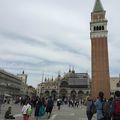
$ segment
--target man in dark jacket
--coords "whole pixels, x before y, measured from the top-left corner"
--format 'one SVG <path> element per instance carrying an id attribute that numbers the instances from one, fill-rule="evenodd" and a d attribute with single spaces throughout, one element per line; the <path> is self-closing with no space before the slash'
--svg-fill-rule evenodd
<path id="1" fill-rule="evenodd" d="M 114 96 L 114 100 L 111 106 L 111 110 L 112 120 L 120 120 L 120 91 L 116 91 Z"/>
<path id="2" fill-rule="evenodd" d="M 50 96 L 47 102 L 46 113 L 47 111 L 48 117 L 49 119 L 51 115 L 51 114 L 54 104 L 54 103 L 51 96 Z"/>
<path id="3" fill-rule="evenodd" d="M 10 107 L 8 107 L 8 109 L 5 113 L 5 117 L 4 115 L 5 119 L 15 119 L 15 118 L 11 113 L 12 108 Z"/>

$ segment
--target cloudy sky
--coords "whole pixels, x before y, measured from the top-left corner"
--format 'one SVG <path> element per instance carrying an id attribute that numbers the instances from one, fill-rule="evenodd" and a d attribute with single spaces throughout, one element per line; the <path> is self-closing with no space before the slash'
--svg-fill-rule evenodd
<path id="1" fill-rule="evenodd" d="M 58 71 L 62 74 L 68 71 L 69 67 L 73 68 L 78 72 L 89 72 L 91 75 L 91 52 L 90 29 L 89 23 L 90 21 L 90 14 L 93 9 L 94 4 L 95 0 L 0 0 L 0 68 L 4 69 L 14 74 L 21 73 L 23 69 L 28 75 L 28 84 L 35 86 L 41 82 L 41 75 L 44 71 L 45 76 L 51 78 L 57 76 Z M 119 25 L 120 17 L 119 11 L 120 5 L 120 0 L 102 0 L 103 6 L 107 13 L 109 35 L 108 36 L 109 53 L 110 73 L 111 76 L 118 76 L 120 67 L 120 57 L 119 53 L 120 49 L 119 39 L 120 29 Z"/>

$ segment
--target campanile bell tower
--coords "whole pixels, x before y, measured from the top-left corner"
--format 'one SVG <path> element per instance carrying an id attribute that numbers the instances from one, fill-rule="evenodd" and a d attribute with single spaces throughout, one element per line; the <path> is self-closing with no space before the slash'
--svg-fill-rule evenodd
<path id="1" fill-rule="evenodd" d="M 107 26 L 107 22 L 108 22 L 106 18 L 105 17 L 106 11 L 104 10 L 100 0 L 96 0 L 93 10 L 91 14 L 90 30 L 91 30 L 90 34 L 91 42 L 91 47 L 92 69 L 92 87 L 91 92 L 92 90 L 92 97 L 97 99 L 99 91 L 103 91 L 106 99 L 110 97 L 110 85 L 109 68 L 108 51 L 107 37 L 108 33 Z"/>

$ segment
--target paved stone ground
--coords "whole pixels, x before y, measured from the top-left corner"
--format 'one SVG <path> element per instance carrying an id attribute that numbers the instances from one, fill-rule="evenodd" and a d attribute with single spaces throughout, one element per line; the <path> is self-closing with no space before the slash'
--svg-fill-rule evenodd
<path id="1" fill-rule="evenodd" d="M 76 108 L 74 107 L 75 108 L 70 107 L 70 109 L 67 105 L 63 105 L 62 107 L 61 105 L 61 109 L 62 110 L 58 111 L 56 106 L 54 106 L 54 107 L 51 118 L 48 120 L 87 120 L 86 113 L 86 107 L 84 106 Z M 12 112 L 14 116 L 15 114 L 16 119 L 14 120 L 23 120 L 21 112 L 22 107 L 20 105 L 12 104 L 10 105 L 5 105 L 3 106 L 2 104 L 2 110 L 0 116 L 0 120 L 4 120 L 4 116 L 5 112 L 9 106 L 12 106 Z M 34 112 L 33 110 L 33 115 L 31 116 L 29 120 L 35 120 L 34 116 Z M 45 116 L 40 119 L 41 120 L 46 120 L 48 119 L 46 114 Z M 95 115 L 92 120 L 96 120 L 96 119 Z"/>

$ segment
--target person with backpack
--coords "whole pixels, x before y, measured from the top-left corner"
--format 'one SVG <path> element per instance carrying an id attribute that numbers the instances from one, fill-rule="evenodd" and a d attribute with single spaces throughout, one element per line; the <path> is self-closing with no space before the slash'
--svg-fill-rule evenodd
<path id="1" fill-rule="evenodd" d="M 57 99 L 57 102 L 58 110 L 60 110 L 61 103 L 61 99 Z"/>
<path id="2" fill-rule="evenodd" d="M 114 99 L 111 106 L 111 112 L 112 120 L 120 120 L 120 91 L 116 91 L 114 95 Z"/>
<path id="3" fill-rule="evenodd" d="M 32 112 L 32 108 L 28 101 L 26 101 L 25 104 L 22 109 L 23 119 L 24 120 L 29 120 L 29 116 L 31 116 Z"/>
<path id="4" fill-rule="evenodd" d="M 99 96 L 97 100 L 96 101 L 95 105 L 96 105 L 97 119 L 98 120 L 106 120 L 105 116 L 104 105 L 105 107 L 104 94 L 103 92 L 99 92 Z"/>
<path id="5" fill-rule="evenodd" d="M 37 101 L 35 108 L 35 116 L 36 120 L 38 120 L 43 116 L 45 115 L 46 109 L 45 111 L 46 103 L 44 98 L 45 97 L 41 98 Z"/>
<path id="6" fill-rule="evenodd" d="M 95 112 L 95 108 L 96 110 L 95 105 L 91 98 L 89 96 L 87 99 L 87 105 L 86 112 L 88 120 L 92 120 L 93 115 Z"/>
<path id="7" fill-rule="evenodd" d="M 39 112 L 41 105 L 42 107 L 42 103 L 41 99 L 39 99 L 36 104 L 35 109 L 35 116 L 36 120 L 39 120 L 40 118 Z"/>
<path id="8" fill-rule="evenodd" d="M 46 111 L 48 115 L 48 120 L 50 118 L 54 104 L 54 103 L 51 96 L 48 98 L 46 109 Z"/>
<path id="9" fill-rule="evenodd" d="M 103 108 L 104 112 L 105 120 L 111 120 L 110 107 L 111 109 L 112 99 L 113 101 L 112 97 L 107 101 L 106 101 L 103 107 L 105 108 Z"/>

